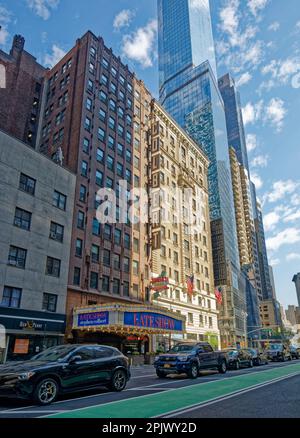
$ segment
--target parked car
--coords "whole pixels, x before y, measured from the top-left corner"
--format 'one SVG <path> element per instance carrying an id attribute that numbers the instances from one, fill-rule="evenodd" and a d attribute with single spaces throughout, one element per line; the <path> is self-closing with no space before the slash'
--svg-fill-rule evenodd
<path id="1" fill-rule="evenodd" d="M 111 347 L 96 345 L 64 345 L 50 348 L 35 356 L 31 360 L 22 362 L 11 362 L 0 366 L 0 397 L 31 399 L 41 405 L 47 405 L 55 401 L 60 394 L 93 389 L 100 386 L 105 386 L 114 391 L 123 391 L 130 377 L 130 370 L 128 359 L 118 350 Z"/>
<path id="2" fill-rule="evenodd" d="M 277 344 L 271 344 L 267 350 L 266 352 L 269 360 L 272 361 L 279 361 L 284 362 L 287 360 L 292 360 L 292 356 L 289 348 L 283 344 L 279 343 L 275 343 Z"/>
<path id="3" fill-rule="evenodd" d="M 168 353 L 157 356 L 154 363 L 154 364 L 158 378 L 163 378 L 170 374 L 186 374 L 193 379 L 197 378 L 200 370 L 207 369 L 217 369 L 221 374 L 225 374 L 227 370 L 227 363 L 226 356 L 223 352 L 214 351 L 209 343 L 199 342 L 201 343 L 180 343 L 173 347 Z"/>
<path id="4" fill-rule="evenodd" d="M 265 352 L 260 352 L 259 350 L 252 348 L 248 348 L 248 350 L 252 356 L 254 366 L 256 366 L 265 365 L 269 363 L 268 358 Z"/>
<path id="5" fill-rule="evenodd" d="M 236 370 L 238 370 L 243 367 L 248 367 L 253 368 L 254 364 L 252 354 L 246 349 L 229 349 L 231 350 L 227 350 L 227 358 L 228 368 Z"/>
<path id="6" fill-rule="evenodd" d="M 292 358 L 292 359 L 296 359 L 296 360 L 300 359 L 300 348 L 295 346 L 291 346 L 290 349 L 291 354 Z"/>

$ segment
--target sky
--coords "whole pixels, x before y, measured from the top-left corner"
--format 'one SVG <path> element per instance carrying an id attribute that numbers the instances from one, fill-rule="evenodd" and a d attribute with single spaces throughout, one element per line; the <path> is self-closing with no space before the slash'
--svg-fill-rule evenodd
<path id="1" fill-rule="evenodd" d="M 300 272 L 300 80 L 300 13 L 299 0 L 210 0 L 219 76 L 230 72 L 238 85 L 241 96 L 252 179 L 256 183 L 258 195 L 263 207 L 269 261 L 274 270 L 277 296 L 282 305 L 297 304 L 295 289 L 292 278 L 295 273 Z M 107 46 L 112 48 L 145 83 L 154 96 L 158 98 L 157 32 L 156 0 L 0 0 L 0 48 L 8 52 L 14 33 L 22 34 L 26 40 L 25 49 L 33 54 L 41 64 L 52 67 L 74 44 L 76 39 L 89 30 L 103 37 Z"/>

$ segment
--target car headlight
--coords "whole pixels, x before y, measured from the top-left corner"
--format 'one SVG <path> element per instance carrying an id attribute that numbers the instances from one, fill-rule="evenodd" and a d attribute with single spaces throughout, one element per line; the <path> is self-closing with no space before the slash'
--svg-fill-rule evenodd
<path id="1" fill-rule="evenodd" d="M 155 357 L 155 362 L 160 360 L 160 357 L 158 356 Z"/>
<path id="2" fill-rule="evenodd" d="M 27 373 L 23 373 L 18 376 L 18 379 L 22 381 L 26 381 L 33 377 L 35 374 L 35 372 L 25 372 Z"/>
<path id="3" fill-rule="evenodd" d="M 189 357 L 187 356 L 182 356 L 178 357 L 178 360 L 182 362 L 184 362 L 188 361 Z"/>

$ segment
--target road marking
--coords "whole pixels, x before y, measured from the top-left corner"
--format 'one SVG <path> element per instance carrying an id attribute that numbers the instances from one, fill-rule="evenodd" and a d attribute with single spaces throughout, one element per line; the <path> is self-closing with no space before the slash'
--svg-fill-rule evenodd
<path id="1" fill-rule="evenodd" d="M 168 388 L 158 388 L 138 387 L 140 388 L 136 388 L 125 390 L 128 391 L 135 391 L 133 392 L 140 391 L 168 391 Z"/>
<path id="2" fill-rule="evenodd" d="M 262 384 L 255 385 L 246 389 L 234 392 L 223 397 L 218 397 L 209 401 L 210 402 L 199 403 L 189 406 L 184 409 L 172 411 L 167 412 L 158 416 L 152 417 L 153 418 L 171 418 L 182 414 L 191 412 L 195 410 L 204 408 L 205 407 L 225 401 L 232 398 L 237 397 L 242 395 L 262 388 L 288 379 L 300 375 L 298 371 L 297 373 L 293 373 L 283 377 L 277 378 Z"/>
<path id="3" fill-rule="evenodd" d="M 293 372 L 300 373 L 300 369 L 299 365 L 288 365 L 284 369 L 280 368 L 256 372 L 254 373 L 241 375 L 220 380 L 201 383 L 181 388 L 170 389 L 166 391 L 153 394 L 149 394 L 92 406 L 74 409 L 68 413 L 62 414 L 48 415 L 43 417 L 62 418 L 132 418 L 132 412 L 135 412 L 135 418 L 149 418 L 161 415 L 163 406 L 169 406 L 170 411 L 182 410 L 191 405 L 202 402 L 206 402 L 221 396 L 225 396 L 234 392 L 243 390 L 255 385 L 267 382 L 276 378 L 284 377 Z"/>
<path id="4" fill-rule="evenodd" d="M 156 377 L 156 374 L 148 374 L 150 375 L 146 375 L 131 377 L 131 378 L 130 380 L 143 378 L 150 377 Z"/>
<path id="5" fill-rule="evenodd" d="M 22 412 L 22 411 L 17 412 L 17 413 L 22 414 L 35 414 L 52 413 L 66 413 L 71 411 L 69 410 L 47 410 L 43 411 L 26 411 Z M 0 410 L 0 415 L 7 414 L 16 414 L 16 412 L 7 411 L 1 412 Z"/>

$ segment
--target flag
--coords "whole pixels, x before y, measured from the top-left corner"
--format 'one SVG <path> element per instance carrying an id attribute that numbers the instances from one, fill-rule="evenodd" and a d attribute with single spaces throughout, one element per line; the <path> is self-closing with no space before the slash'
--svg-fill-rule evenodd
<path id="1" fill-rule="evenodd" d="M 188 293 L 191 297 L 193 295 L 194 291 L 194 275 L 190 275 L 192 276 L 187 277 L 187 287 Z"/>
<path id="2" fill-rule="evenodd" d="M 221 287 L 217 287 L 219 288 L 216 288 L 215 292 L 215 296 L 217 300 L 217 302 L 221 305 L 223 302 L 223 292 Z"/>

